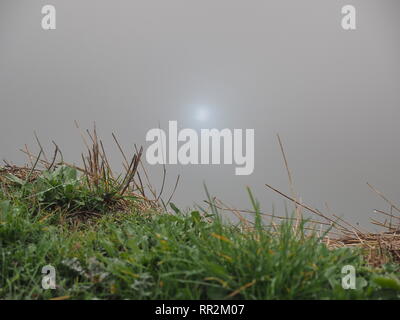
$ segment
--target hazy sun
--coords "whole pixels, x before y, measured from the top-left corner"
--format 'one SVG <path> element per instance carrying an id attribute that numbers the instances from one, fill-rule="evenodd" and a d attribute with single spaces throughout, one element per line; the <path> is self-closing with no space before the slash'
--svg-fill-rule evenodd
<path id="1" fill-rule="evenodd" d="M 207 107 L 203 106 L 202 106 L 198 108 L 197 109 L 195 114 L 196 120 L 201 121 L 203 121 L 201 122 L 208 120 L 209 116 L 209 111 Z"/>

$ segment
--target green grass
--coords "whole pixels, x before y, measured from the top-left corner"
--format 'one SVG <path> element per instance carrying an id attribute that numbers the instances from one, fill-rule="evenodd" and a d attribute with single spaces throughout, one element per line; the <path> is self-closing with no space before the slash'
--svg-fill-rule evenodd
<path id="1" fill-rule="evenodd" d="M 256 213 L 254 230 L 246 231 L 239 225 L 223 222 L 218 211 L 214 206 L 208 212 L 198 211 L 182 212 L 174 206 L 174 214 L 152 210 L 139 210 L 139 199 L 128 199 L 125 210 L 118 212 L 113 201 L 116 195 L 109 184 L 93 189 L 70 168 L 43 173 L 31 182 L 11 176 L 1 180 L 0 199 L 0 299 L 46 299 L 60 297 L 75 299 L 399 299 L 399 266 L 390 263 L 378 269 L 367 266 L 359 251 L 346 248 L 330 250 L 322 243 L 317 235 L 306 235 L 301 230 L 295 234 L 289 221 L 281 224 L 276 232 L 265 230 L 260 217 Z M 341 268 L 346 265 L 354 266 L 357 273 L 357 290 L 344 290 L 341 285 Z M 41 288 L 42 275 L 41 270 L 44 265 L 55 266 L 57 287 L 54 291 Z M 87 211 L 98 213 L 96 217 L 78 224 L 71 222 L 80 220 L 73 213 Z M 258 213 L 258 203 L 250 194 L 250 202 Z"/>

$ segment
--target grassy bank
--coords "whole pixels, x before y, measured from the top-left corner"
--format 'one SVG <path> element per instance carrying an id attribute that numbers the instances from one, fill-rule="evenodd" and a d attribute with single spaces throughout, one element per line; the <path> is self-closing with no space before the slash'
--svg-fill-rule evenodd
<path id="1" fill-rule="evenodd" d="M 344 248 L 329 250 L 317 234 L 306 233 L 302 224 L 295 233 L 290 220 L 280 224 L 276 229 L 265 229 L 258 214 L 251 228 L 221 222 L 220 212 L 213 206 L 207 211 L 180 212 L 175 206 L 173 213 L 157 208 L 143 205 L 144 200 L 135 196 L 118 198 L 116 194 L 106 193 L 101 183 L 97 189 L 90 188 L 86 180 L 73 168 L 61 166 L 56 169 L 40 172 L 26 171 L 24 176 L 12 174 L 12 170 L 3 170 L 0 197 L 0 299 L 201 299 L 354 299 L 399 298 L 398 265 L 387 264 L 377 268 L 368 267 L 360 250 Z M 346 265 L 353 265 L 357 273 L 356 290 L 344 290 L 341 284 L 341 268 Z M 42 277 L 41 269 L 47 264 L 56 267 L 56 290 L 44 290 L 41 285 Z M 257 213 L 257 203 L 252 200 Z"/>

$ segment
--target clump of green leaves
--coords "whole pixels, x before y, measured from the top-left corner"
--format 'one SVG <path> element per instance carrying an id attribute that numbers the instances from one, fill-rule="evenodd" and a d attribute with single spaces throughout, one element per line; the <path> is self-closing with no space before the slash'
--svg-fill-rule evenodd
<path id="1" fill-rule="evenodd" d="M 7 178 L 16 185 L 15 194 L 21 199 L 31 203 L 35 206 L 45 210 L 54 210 L 59 209 L 65 212 L 80 213 L 104 213 L 123 198 L 115 187 L 109 183 L 107 184 L 99 183 L 94 187 L 89 184 L 84 175 L 79 176 L 77 169 L 66 165 L 62 165 L 53 170 L 48 170 L 44 171 L 35 179 L 32 182 L 24 181 L 17 177 L 9 174 Z"/>
<path id="2" fill-rule="evenodd" d="M 86 182 L 84 177 L 79 178 L 76 168 L 61 166 L 52 172 L 46 171 L 33 183 L 33 191 L 36 196 L 38 202 L 48 208 L 61 208 L 68 211 L 75 212 L 98 212 L 103 213 L 114 203 L 118 200 L 116 193 L 108 192 L 101 185 L 92 190 Z"/>

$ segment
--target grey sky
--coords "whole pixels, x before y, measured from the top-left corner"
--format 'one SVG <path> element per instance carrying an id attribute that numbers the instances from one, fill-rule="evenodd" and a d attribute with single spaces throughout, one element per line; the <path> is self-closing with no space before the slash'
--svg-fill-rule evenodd
<path id="1" fill-rule="evenodd" d="M 297 190 L 305 202 L 322 209 L 326 201 L 336 213 L 365 224 L 373 209 L 387 207 L 366 185 L 367 180 L 396 201 L 400 187 L 400 153 L 398 144 L 400 107 L 400 2 L 396 0 L 304 1 L 268 0 L 92 0 L 80 1 L 2 0 L 0 4 L 0 156 L 19 163 L 23 156 L 17 149 L 26 143 L 34 145 L 32 134 L 35 129 L 45 144 L 55 139 L 69 159 L 78 159 L 83 146 L 73 123 L 76 118 L 86 128 L 95 120 L 106 143 L 111 144 L 111 131 L 116 132 L 127 149 L 134 143 L 145 145 L 145 133 L 156 126 L 168 127 L 168 120 L 177 120 L 182 127 L 201 128 L 255 128 L 255 171 L 252 176 L 234 177 L 234 166 L 168 166 L 169 184 L 173 185 L 175 177 L 179 172 L 182 176 L 176 199 L 177 204 L 187 206 L 204 198 L 202 182 L 206 181 L 211 192 L 234 206 L 248 207 L 245 185 L 251 186 L 267 212 L 274 205 L 281 211 L 283 200 L 265 189 L 265 182 L 285 191 L 289 191 L 286 174 L 276 138 L 278 132 L 283 140 Z M 357 31 L 345 31 L 340 27 L 341 6 L 352 3 L 357 9 Z M 41 30 L 41 6 L 52 3 L 57 9 L 57 31 Z M 207 108 L 212 116 L 208 121 L 200 122 L 193 116 L 199 108 Z M 160 173 L 160 167 L 152 171 L 155 180 Z"/>

